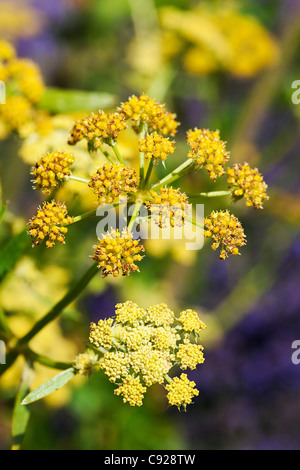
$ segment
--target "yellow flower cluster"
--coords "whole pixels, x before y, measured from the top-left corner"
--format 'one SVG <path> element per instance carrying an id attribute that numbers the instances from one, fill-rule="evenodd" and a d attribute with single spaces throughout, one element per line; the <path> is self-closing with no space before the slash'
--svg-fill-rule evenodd
<path id="1" fill-rule="evenodd" d="M 86 352 L 78 355 L 75 359 L 73 366 L 77 374 L 83 376 L 90 376 L 95 372 L 99 370 L 99 359 L 98 354 L 97 354 L 91 350 L 89 350 Z"/>
<path id="2" fill-rule="evenodd" d="M 145 203 L 155 217 L 156 222 L 161 228 L 170 224 L 173 228 L 175 225 L 183 225 L 184 223 L 186 213 L 185 212 L 186 207 L 188 203 L 188 199 L 186 195 L 182 193 L 178 190 L 171 187 L 169 188 L 160 188 L 158 193 L 152 189 L 149 193 L 150 200 Z"/>
<path id="3" fill-rule="evenodd" d="M 0 61 L 4 61 L 12 59 L 14 56 L 15 58 L 16 52 L 14 46 L 5 40 L 0 40 Z"/>
<path id="4" fill-rule="evenodd" d="M 187 72 L 196 75 L 204 75 L 223 70 L 241 78 L 250 78 L 255 76 L 261 71 L 276 64 L 279 56 L 279 48 L 276 40 L 255 17 L 240 12 L 234 7 L 221 4 L 219 8 L 206 2 L 192 10 L 180 10 L 173 7 L 168 7 L 160 9 L 160 15 L 163 31 L 175 34 L 175 40 L 170 36 L 172 42 L 182 41 L 178 51 L 183 50 L 183 67 Z"/>
<path id="5" fill-rule="evenodd" d="M 150 99 L 147 95 L 143 94 L 139 97 L 133 96 L 129 98 L 129 100 L 121 105 L 120 111 L 126 119 L 131 119 L 134 123 L 133 128 L 138 133 L 140 132 L 142 124 L 146 123 L 150 133 L 157 132 L 165 136 L 169 134 L 173 137 L 176 133 L 179 124 L 176 120 L 176 115 L 166 110 L 164 105 L 155 101 L 154 99 Z"/>
<path id="6" fill-rule="evenodd" d="M 33 167 L 32 172 L 34 178 L 33 182 L 36 189 L 40 190 L 45 193 L 49 193 L 55 187 L 62 184 L 67 176 L 70 176 L 71 172 L 69 167 L 74 163 L 74 157 L 66 153 L 62 152 L 54 152 L 52 153 L 47 153 L 37 161 Z"/>
<path id="7" fill-rule="evenodd" d="M 252 206 L 256 209 L 263 209 L 263 202 L 268 199 L 267 192 L 267 185 L 264 180 L 262 175 L 259 172 L 257 168 L 252 169 L 247 162 L 242 165 L 240 164 L 236 164 L 231 168 L 226 169 L 228 177 L 227 181 L 232 189 L 232 196 L 235 201 L 243 197 L 246 199 L 246 204 L 248 207 Z"/>
<path id="8" fill-rule="evenodd" d="M 93 321 L 90 325 L 90 332 L 89 341 L 97 347 L 101 346 L 107 349 L 110 349 L 113 340 L 113 336 L 111 326 L 113 322 L 113 319 L 103 320 L 100 319 L 96 325 Z"/>
<path id="9" fill-rule="evenodd" d="M 179 320 L 178 320 L 182 327 L 185 332 L 189 333 L 193 333 L 196 335 L 200 335 L 201 331 L 206 328 L 206 326 L 199 318 L 197 312 L 191 309 L 188 309 L 180 313 Z"/>
<path id="10" fill-rule="evenodd" d="M 37 214 L 28 222 L 29 228 L 28 234 L 34 239 L 32 245 L 33 247 L 40 244 L 48 237 L 46 244 L 47 248 L 52 248 L 56 241 L 65 244 L 65 235 L 69 229 L 65 226 L 73 222 L 73 218 L 68 215 L 65 204 L 53 201 L 51 202 L 45 202 L 42 206 L 38 208 Z"/>
<path id="11" fill-rule="evenodd" d="M 106 320 L 99 320 L 98 325 L 91 323 L 90 342 L 93 346 L 93 351 L 98 354 L 98 368 L 104 371 L 110 381 L 118 385 L 114 394 L 123 396 L 123 401 L 128 403 L 132 406 L 141 406 L 146 389 L 155 383 L 167 385 L 169 403 L 184 408 L 199 391 L 189 389 L 189 381 L 175 378 L 171 379 L 168 374 L 172 368 L 179 365 L 182 370 L 195 369 L 197 365 L 204 363 L 203 347 L 197 344 L 198 337 L 191 331 L 183 331 L 182 324 L 179 319 L 183 315 L 188 323 L 188 315 L 191 315 L 190 323 L 195 325 L 194 311 L 188 309 L 177 318 L 172 310 L 165 304 L 151 306 L 145 309 L 130 301 L 116 305 L 115 316 Z M 79 357 L 77 369 L 89 372 L 89 367 L 85 366 Z M 202 323 L 202 328 L 206 326 Z"/>
<path id="12" fill-rule="evenodd" d="M 6 85 L 6 103 L 0 106 L 0 116 L 4 129 L 3 135 L 5 136 L 12 131 L 20 131 L 25 125 L 34 121 L 38 117 L 38 112 L 35 108 L 36 104 L 41 100 L 45 88 L 39 67 L 32 61 L 28 59 L 21 59 L 17 57 L 13 46 L 5 41 L 0 41 L 0 80 L 4 81 Z"/>
<path id="13" fill-rule="evenodd" d="M 99 204 L 111 204 L 118 200 L 121 194 L 133 193 L 137 191 L 139 180 L 134 169 L 123 165 L 119 163 L 113 164 L 107 163 L 98 168 L 95 174 L 91 176 L 91 179 L 88 184 L 96 195 L 97 195 Z"/>
<path id="14" fill-rule="evenodd" d="M 176 377 L 165 387 L 168 392 L 167 397 L 170 405 L 177 406 L 179 410 L 182 405 L 185 410 L 187 405 L 192 403 L 193 396 L 199 396 L 199 391 L 195 387 L 195 382 L 188 379 L 186 374 L 181 374 L 180 378 Z"/>
<path id="15" fill-rule="evenodd" d="M 107 114 L 101 110 L 97 114 L 93 113 L 86 117 L 77 121 L 74 125 L 71 131 L 71 136 L 68 142 L 69 145 L 74 145 L 81 140 L 85 138 L 93 148 L 98 148 L 102 146 L 103 142 L 111 144 L 111 142 L 116 140 L 121 131 L 127 128 L 126 120 L 122 114 L 116 113 Z"/>
<path id="16" fill-rule="evenodd" d="M 132 233 L 125 229 L 120 233 L 118 229 L 116 230 L 113 229 L 104 236 L 95 247 L 95 251 L 93 258 L 102 270 L 102 277 L 105 277 L 110 274 L 117 278 L 122 270 L 123 277 L 129 275 L 131 271 L 139 271 L 138 266 L 134 263 L 137 261 L 141 261 L 142 257 L 139 253 L 144 251 L 143 245 L 141 245 L 139 240 L 134 240 L 132 237 Z"/>
<path id="17" fill-rule="evenodd" d="M 220 138 L 219 131 L 211 131 L 207 129 L 199 129 L 195 128 L 194 130 L 189 130 L 187 133 L 187 142 L 191 150 L 188 154 L 188 157 L 194 159 L 196 163 L 200 168 L 205 167 L 208 172 L 211 179 L 214 180 L 224 173 L 224 166 L 229 158 L 229 153 L 227 152 L 225 143 Z"/>
<path id="18" fill-rule="evenodd" d="M 148 135 L 145 139 L 141 139 L 139 143 L 139 151 L 144 153 L 146 159 L 153 159 L 154 164 L 156 164 L 160 161 L 165 161 L 168 155 L 173 154 L 175 149 L 175 142 L 170 141 L 169 138 L 162 137 L 161 135 L 156 132 L 155 133 Z"/>
<path id="19" fill-rule="evenodd" d="M 178 350 L 177 356 L 180 360 L 180 366 L 182 370 L 186 370 L 188 367 L 192 370 L 196 368 L 197 365 L 204 362 L 203 351 L 203 346 L 196 344 L 191 343 L 188 339 L 185 339 L 183 343 L 179 345 Z"/>
<path id="20" fill-rule="evenodd" d="M 246 239 L 243 228 L 238 219 L 227 211 L 222 211 L 216 212 L 212 212 L 208 218 L 205 218 L 205 226 L 204 237 L 211 237 L 215 241 L 212 245 L 212 250 L 217 250 L 221 244 L 220 259 L 226 259 L 230 255 L 239 255 L 239 247 L 240 247 L 246 244 Z"/>

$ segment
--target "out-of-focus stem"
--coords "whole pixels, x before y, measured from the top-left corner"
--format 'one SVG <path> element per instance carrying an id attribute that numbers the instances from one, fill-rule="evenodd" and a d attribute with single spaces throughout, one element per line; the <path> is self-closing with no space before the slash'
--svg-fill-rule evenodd
<path id="1" fill-rule="evenodd" d="M 188 195 L 188 198 L 207 198 L 222 197 L 231 195 L 231 191 L 214 191 L 210 192 L 204 192 L 196 194 L 192 194 Z"/>

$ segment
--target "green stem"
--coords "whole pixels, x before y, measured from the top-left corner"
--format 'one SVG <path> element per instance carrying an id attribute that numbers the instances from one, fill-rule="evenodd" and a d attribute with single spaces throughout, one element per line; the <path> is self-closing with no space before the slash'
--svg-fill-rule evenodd
<path id="1" fill-rule="evenodd" d="M 93 277 L 97 274 L 98 270 L 98 265 L 94 262 L 83 275 L 57 304 L 42 318 L 40 319 L 26 335 L 17 342 L 17 345 L 21 345 L 28 342 L 37 334 L 47 325 L 58 317 L 67 306 L 76 299 L 79 295 L 89 283 Z"/>
<path id="2" fill-rule="evenodd" d="M 154 163 L 154 161 L 153 156 L 149 163 L 145 179 L 144 178 L 143 187 L 142 185 L 141 189 L 145 189 L 147 186 L 153 169 Z"/>
<path id="3" fill-rule="evenodd" d="M 112 142 L 111 146 L 118 160 L 121 164 L 125 166 L 126 164 L 121 154 L 120 153 L 118 148 L 115 142 Z"/>
<path id="4" fill-rule="evenodd" d="M 190 158 L 191 159 L 187 159 L 184 163 L 179 166 L 157 183 L 153 185 L 151 189 L 156 190 L 165 185 L 173 182 L 180 178 L 191 170 L 194 165 L 194 160 Z"/>
<path id="5" fill-rule="evenodd" d="M 110 163 L 114 164 L 116 163 L 112 157 L 103 147 L 99 147 L 100 150 Z"/>
<path id="6" fill-rule="evenodd" d="M 185 217 L 185 221 L 186 221 L 202 229 L 204 229 L 204 226 L 202 225 L 196 220 L 190 217 Z"/>
<path id="7" fill-rule="evenodd" d="M 68 363 L 52 360 L 52 359 L 37 353 L 29 349 L 28 350 L 26 356 L 26 357 L 31 359 L 33 363 L 34 362 L 38 362 L 38 363 L 47 367 L 59 370 L 65 370 L 71 367 L 72 367 L 72 363 Z"/>
<path id="8" fill-rule="evenodd" d="M 96 215 L 97 208 L 87 212 L 81 215 L 79 215 L 73 218 L 73 222 L 70 224 L 69 225 L 76 223 L 87 218 L 91 216 Z"/>
<path id="9" fill-rule="evenodd" d="M 140 178 L 140 187 L 142 188 L 144 184 L 144 180 L 145 174 L 144 175 L 145 169 L 145 157 L 144 152 L 139 152 L 139 158 Z M 139 135 L 139 141 L 145 138 L 147 134 L 147 128 L 145 123 L 142 123 L 141 128 Z"/>
<path id="10" fill-rule="evenodd" d="M 5 339 L 9 339 L 13 337 L 13 334 L 8 324 L 7 319 L 3 310 L 1 308 L 0 311 L 0 336 L 2 331 L 3 332 L 3 336 L 5 336 Z"/>
<path id="11" fill-rule="evenodd" d="M 204 193 L 206 192 L 196 194 L 192 194 L 188 195 L 188 198 L 207 198 L 220 197 L 227 196 L 231 195 L 231 191 L 213 191 Z"/>
<path id="12" fill-rule="evenodd" d="M 83 179 L 85 178 L 78 177 L 74 175 L 70 175 L 65 178 L 68 182 L 68 180 L 72 180 L 80 182 L 87 184 L 89 183 L 89 180 L 87 179 Z"/>
<path id="13" fill-rule="evenodd" d="M 131 231 L 138 214 L 141 207 L 143 203 L 141 202 L 137 202 L 134 206 L 134 210 L 129 223 L 128 225 L 128 229 L 129 233 Z"/>

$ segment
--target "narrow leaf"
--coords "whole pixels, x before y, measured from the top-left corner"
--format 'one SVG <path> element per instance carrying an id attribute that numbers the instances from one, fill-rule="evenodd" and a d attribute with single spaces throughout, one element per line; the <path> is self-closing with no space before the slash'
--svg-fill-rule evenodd
<path id="1" fill-rule="evenodd" d="M 69 368 L 60 373 L 27 395 L 22 401 L 22 405 L 26 405 L 32 403 L 41 399 L 53 393 L 63 387 L 68 381 L 72 379 L 75 374 L 74 368 Z"/>
<path id="2" fill-rule="evenodd" d="M 0 249 L 0 282 L 4 276 L 13 268 L 15 264 L 18 260 L 27 246 L 29 246 L 30 242 L 30 238 L 28 235 L 26 229 L 10 239 L 10 241 Z"/>
<path id="3" fill-rule="evenodd" d="M 55 113 L 65 113 L 83 111 L 91 112 L 92 111 L 96 111 L 114 106 L 116 102 L 116 98 L 114 96 L 107 93 L 95 92 L 91 92 L 79 90 L 72 90 L 53 88 L 49 87 L 45 92 L 43 97 L 39 105 L 41 109 Z"/>
<path id="4" fill-rule="evenodd" d="M 19 449 L 25 434 L 30 416 L 30 411 L 28 407 L 21 406 L 21 403 L 25 396 L 29 393 L 32 382 L 34 378 L 34 371 L 32 366 L 28 361 L 24 368 L 16 399 L 13 413 L 12 430 L 12 438 L 13 442 L 12 446 L 12 450 L 17 450 Z"/>

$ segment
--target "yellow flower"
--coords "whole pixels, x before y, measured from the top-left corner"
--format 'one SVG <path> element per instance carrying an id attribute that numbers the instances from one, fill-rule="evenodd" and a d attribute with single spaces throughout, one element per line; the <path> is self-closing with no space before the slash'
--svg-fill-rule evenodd
<path id="1" fill-rule="evenodd" d="M 184 224 L 185 214 L 186 207 L 188 203 L 188 199 L 186 195 L 182 193 L 178 190 L 171 187 L 169 188 L 160 188 L 158 192 L 152 190 L 149 192 L 150 200 L 146 202 L 147 207 L 148 207 L 155 218 L 156 223 L 162 228 L 168 225 L 175 226 L 175 224 L 180 226 Z"/>
<path id="2" fill-rule="evenodd" d="M 194 389 L 195 385 L 196 385 L 194 381 L 189 381 L 186 374 L 181 374 L 180 378 L 176 377 L 168 384 L 165 387 L 168 392 L 167 397 L 170 405 L 175 405 L 179 410 L 182 405 L 185 410 L 187 404 L 191 404 L 193 397 L 199 395 L 199 391 L 196 389 Z"/>
<path id="3" fill-rule="evenodd" d="M 69 229 L 65 226 L 73 222 L 73 218 L 68 215 L 65 204 L 53 201 L 48 203 L 46 201 L 42 206 L 38 208 L 37 215 L 32 218 L 28 223 L 30 228 L 28 233 L 33 239 L 32 247 L 36 246 L 42 243 L 47 237 L 46 246 L 49 248 L 53 247 L 56 241 L 65 244 L 65 235 Z"/>
<path id="4" fill-rule="evenodd" d="M 194 130 L 189 130 L 187 133 L 187 142 L 191 150 L 188 154 L 188 158 L 192 158 L 200 168 L 205 167 L 209 173 L 210 178 L 214 180 L 224 173 L 224 166 L 229 158 L 229 154 L 226 149 L 225 143 L 220 138 L 219 131 L 210 131 L 206 129 L 199 129 L 195 128 Z"/>
<path id="5" fill-rule="evenodd" d="M 0 40 L 0 61 L 5 60 L 5 61 L 11 59 L 15 56 L 16 52 L 14 46 L 10 43 L 4 40 Z"/>
<path id="6" fill-rule="evenodd" d="M 140 252 L 144 251 L 143 245 L 141 245 L 139 240 L 132 240 L 132 234 L 126 230 L 125 228 L 121 234 L 117 228 L 117 230 L 112 229 L 110 232 L 103 236 L 99 243 L 95 248 L 95 252 L 92 258 L 98 263 L 98 267 L 102 269 L 102 277 L 106 277 L 110 274 L 117 278 L 122 270 L 123 277 L 129 275 L 131 271 L 139 271 L 139 267 L 134 263 L 142 259 Z"/>
<path id="7" fill-rule="evenodd" d="M 68 154 L 61 152 L 55 152 L 51 153 L 47 153 L 36 162 L 32 170 L 32 173 L 35 179 L 33 180 L 35 188 L 40 190 L 46 193 L 50 193 L 53 188 L 64 183 L 65 178 L 71 174 L 69 167 L 74 163 L 74 157 Z"/>
<path id="8" fill-rule="evenodd" d="M 197 335 L 199 335 L 203 329 L 207 328 L 206 327 L 205 323 L 202 322 L 199 318 L 197 312 L 191 309 L 188 309 L 182 312 L 181 312 L 178 320 L 182 325 L 184 331 L 189 333 L 193 333 Z"/>
<path id="9" fill-rule="evenodd" d="M 212 250 L 217 250 L 221 244 L 220 259 L 226 259 L 230 255 L 239 255 L 239 247 L 240 247 L 246 244 L 246 237 L 242 226 L 238 219 L 227 211 L 222 211 L 216 212 L 212 212 L 208 218 L 205 218 L 205 226 L 204 237 L 211 237 L 215 241 L 212 245 Z"/>
<path id="10" fill-rule="evenodd" d="M 125 195 L 129 193 L 137 191 L 138 183 L 139 180 L 134 169 L 123 165 L 119 163 L 114 164 L 106 163 L 102 167 L 98 168 L 96 173 L 91 176 L 91 180 L 88 184 L 96 195 L 97 195 L 99 204 L 111 204 L 117 201 L 122 194 Z"/>
<path id="11" fill-rule="evenodd" d="M 227 181 L 232 189 L 232 196 L 235 201 L 243 197 L 246 199 L 246 206 L 252 206 L 256 209 L 263 209 L 263 202 L 269 198 L 266 193 L 268 185 L 264 181 L 263 176 L 259 172 L 257 168 L 252 169 L 247 162 L 242 165 L 240 164 L 236 164 L 231 168 L 226 169 L 228 177 Z"/>
<path id="12" fill-rule="evenodd" d="M 122 384 L 113 392 L 117 395 L 123 395 L 123 403 L 128 402 L 132 406 L 141 406 L 146 388 L 140 382 L 138 377 L 134 378 L 132 375 L 127 375 L 123 380 Z"/>
<path id="13" fill-rule="evenodd" d="M 148 135 L 145 139 L 141 139 L 139 143 L 139 151 L 144 153 L 146 159 L 152 159 L 155 164 L 159 163 L 160 160 L 165 161 L 168 155 L 173 154 L 175 149 L 175 141 L 171 142 L 168 138 L 165 138 L 155 132 L 155 133 Z"/>
<path id="14" fill-rule="evenodd" d="M 194 370 L 198 364 L 202 364 L 204 362 L 203 351 L 203 346 L 191 343 L 189 340 L 185 339 L 183 343 L 179 345 L 177 354 L 177 358 L 179 358 L 180 362 L 180 366 L 182 370 L 186 370 L 188 368 Z"/>
<path id="15" fill-rule="evenodd" d="M 95 353 L 99 355 L 98 366 L 108 376 L 110 381 L 119 385 L 114 394 L 121 395 L 133 406 L 142 404 L 143 396 L 147 388 L 156 383 L 163 384 L 171 380 L 168 374 L 173 366 L 180 366 L 183 371 L 188 367 L 192 369 L 204 362 L 203 347 L 196 344 L 198 338 L 196 333 L 188 340 L 186 331 L 180 326 L 181 320 L 186 324 L 189 317 L 188 328 L 190 332 L 197 332 L 205 326 L 198 318 L 196 312 L 190 311 L 182 312 L 179 319 L 175 318 L 175 313 L 166 304 L 154 305 L 144 309 L 131 301 L 127 301 L 116 305 L 114 317 L 108 320 L 100 320 L 98 325 L 91 323 L 90 341 L 96 349 Z M 183 393 L 183 387 L 188 388 L 188 382 L 180 380 L 179 385 Z M 189 402 L 185 394 L 185 398 L 181 397 L 182 404 L 185 405 Z M 174 379 L 171 383 L 176 384 L 178 379 Z M 84 364 L 80 370 L 85 370 Z M 93 369 L 96 363 L 92 363 Z"/>
<path id="16" fill-rule="evenodd" d="M 111 324 L 112 326 L 113 321 L 112 319 L 104 320 L 100 319 L 96 325 L 93 321 L 90 325 L 90 332 L 89 341 L 97 347 L 101 346 L 109 350 L 111 346 L 113 339 L 113 334 Z"/>
<path id="17" fill-rule="evenodd" d="M 8 96 L 6 99 L 6 104 L 0 105 L 0 116 L 8 127 L 13 130 L 19 130 L 33 118 L 33 112 L 32 107 L 28 99 L 22 96 L 16 96 Z"/>
<path id="18" fill-rule="evenodd" d="M 134 123 L 133 128 L 139 134 L 142 123 L 146 123 L 148 126 L 149 132 L 158 132 L 163 135 L 167 135 L 169 134 L 173 136 L 176 134 L 179 123 L 176 120 L 176 115 L 171 113 L 166 110 L 164 105 L 155 101 L 144 94 L 139 97 L 133 96 L 129 98 L 129 100 L 121 105 L 120 111 L 126 119 L 131 119 Z"/>
<path id="19" fill-rule="evenodd" d="M 199 75 L 206 75 L 211 73 L 218 69 L 219 65 L 216 59 L 210 50 L 200 46 L 196 46 L 194 47 L 190 47 L 187 51 L 183 59 L 183 64 L 185 69 L 192 74 Z"/>
<path id="20" fill-rule="evenodd" d="M 80 354 L 75 358 L 74 364 L 73 366 L 77 374 L 85 376 L 90 376 L 95 372 L 99 370 L 99 355 L 92 351 L 88 351 L 88 352 Z"/>
<path id="21" fill-rule="evenodd" d="M 71 136 L 68 142 L 70 145 L 74 145 L 84 138 L 95 148 L 98 148 L 102 146 L 104 142 L 111 143 L 111 140 L 116 140 L 121 131 L 127 128 L 126 120 L 122 114 L 114 113 L 107 115 L 104 111 L 100 111 L 96 114 L 92 114 L 84 118 L 77 121 L 74 125 L 71 131 Z"/>
<path id="22" fill-rule="evenodd" d="M 38 103 L 41 99 L 45 88 L 43 80 L 40 69 L 36 63 L 29 59 L 23 59 L 15 58 L 9 62 L 7 66 L 10 77 L 14 84 L 21 93 L 32 103 Z"/>

